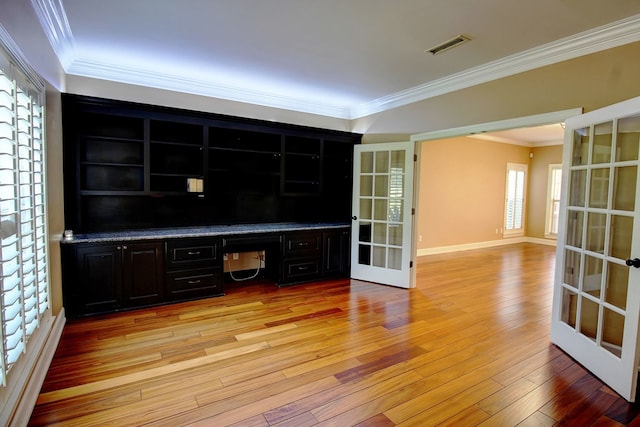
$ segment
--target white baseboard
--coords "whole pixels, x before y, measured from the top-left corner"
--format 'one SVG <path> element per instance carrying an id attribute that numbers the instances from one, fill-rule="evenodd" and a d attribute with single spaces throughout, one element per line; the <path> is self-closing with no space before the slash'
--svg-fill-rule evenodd
<path id="1" fill-rule="evenodd" d="M 52 361 L 64 328 L 66 321 L 64 307 L 54 319 L 49 332 L 45 338 L 32 370 L 28 376 L 23 392 L 14 406 L 13 415 L 8 425 L 13 426 L 27 426 L 34 407 Z"/>
<path id="2" fill-rule="evenodd" d="M 556 246 L 556 240 L 527 237 L 517 237 L 513 238 L 508 238 L 497 240 L 455 245 L 430 248 L 418 249 L 417 254 L 418 257 L 422 256 L 447 253 L 469 250 L 487 248 L 513 244 L 520 243 L 532 243 Z"/>

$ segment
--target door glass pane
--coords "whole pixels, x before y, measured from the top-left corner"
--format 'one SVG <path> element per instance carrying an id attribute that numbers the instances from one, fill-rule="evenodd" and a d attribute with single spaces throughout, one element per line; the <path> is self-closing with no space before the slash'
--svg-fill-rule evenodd
<path id="1" fill-rule="evenodd" d="M 599 305 L 585 297 L 581 297 L 580 332 L 584 335 L 595 340 L 597 332 L 597 327 L 599 319 Z"/>
<path id="2" fill-rule="evenodd" d="M 399 170 L 404 173 L 405 161 L 405 154 L 406 154 L 404 150 L 398 150 L 396 151 L 392 151 L 391 154 L 391 168 L 394 169 Z"/>
<path id="3" fill-rule="evenodd" d="M 389 248 L 389 263 L 388 268 L 394 269 L 397 270 L 401 270 L 402 253 L 402 249 L 398 248 Z"/>
<path id="4" fill-rule="evenodd" d="M 362 198 L 360 200 L 360 215 L 361 219 L 366 220 L 371 220 L 372 218 L 372 199 Z"/>
<path id="5" fill-rule="evenodd" d="M 388 175 L 376 175 L 375 178 L 375 196 L 378 197 L 387 197 L 388 193 Z"/>
<path id="6" fill-rule="evenodd" d="M 369 197 L 373 195 L 373 177 L 370 175 L 362 175 L 360 178 L 360 195 L 363 196 L 369 196 Z"/>
<path id="7" fill-rule="evenodd" d="M 621 349 L 624 330 L 624 316 L 621 315 L 605 307 L 603 311 L 603 330 L 602 347 L 618 357 L 621 357 Z"/>
<path id="8" fill-rule="evenodd" d="M 637 117 L 630 117 L 619 120 L 618 125 L 618 130 L 616 146 L 616 161 L 638 160 L 640 141 L 640 117 L 636 116 Z"/>
<path id="9" fill-rule="evenodd" d="M 631 250 L 633 227 L 633 217 L 628 217 L 616 215 L 611 215 L 610 246 L 609 252 L 611 256 L 620 259 L 625 260 L 631 257 Z"/>
<path id="10" fill-rule="evenodd" d="M 605 301 L 623 310 L 627 309 L 626 308 L 629 274 L 629 267 L 615 263 L 609 262 L 607 264 L 607 281 L 605 289 Z"/>
<path id="11" fill-rule="evenodd" d="M 400 224 L 389 224 L 389 244 L 396 246 L 402 246 L 403 242 L 402 233 L 403 235 L 403 226 Z"/>
<path id="12" fill-rule="evenodd" d="M 612 137 L 612 129 L 613 127 L 612 122 L 596 125 L 594 129 L 593 150 L 592 155 L 592 164 L 610 163 L 611 159 Z"/>
<path id="13" fill-rule="evenodd" d="M 604 253 L 604 249 L 606 225 L 606 215 L 598 213 L 589 213 L 588 215 L 586 245 L 586 249 L 598 253 Z"/>
<path id="14" fill-rule="evenodd" d="M 567 223 L 566 244 L 573 247 L 581 248 L 582 246 L 583 225 L 584 219 L 584 213 L 580 211 L 568 211 L 567 214 L 568 221 Z"/>
<path id="15" fill-rule="evenodd" d="M 603 265 L 603 261 L 604 260 L 587 255 L 585 258 L 585 266 L 583 283 L 582 287 L 582 291 L 590 294 L 595 297 L 599 298 L 600 296 L 602 277 Z"/>
<path id="16" fill-rule="evenodd" d="M 373 153 L 371 152 L 362 152 L 361 155 L 361 173 L 373 173 Z"/>
<path id="17" fill-rule="evenodd" d="M 564 283 L 571 286 L 578 290 L 579 284 L 581 258 L 580 253 L 569 250 L 565 250 Z"/>
<path id="18" fill-rule="evenodd" d="M 618 210 L 633 211 L 635 208 L 635 199 L 637 176 L 637 166 L 630 166 L 624 167 L 615 168 L 615 174 L 614 183 L 615 187 L 613 201 L 613 209 Z"/>
<path id="19" fill-rule="evenodd" d="M 583 165 L 587 164 L 588 158 L 588 151 L 590 130 L 589 126 L 585 128 L 575 130 L 573 136 L 573 147 L 572 154 L 573 152 L 572 166 L 576 166 Z"/>
<path id="20" fill-rule="evenodd" d="M 373 249 L 373 260 L 372 265 L 378 267 L 382 267 L 382 268 L 386 267 L 386 249 L 387 248 L 383 247 L 374 246 Z"/>
<path id="21" fill-rule="evenodd" d="M 389 151 L 381 151 L 375 153 L 375 173 L 389 173 Z"/>
<path id="22" fill-rule="evenodd" d="M 401 222 L 403 215 L 402 203 L 402 199 L 390 199 L 389 202 L 389 213 L 388 220 L 394 222 Z"/>
<path id="23" fill-rule="evenodd" d="M 371 223 L 365 222 L 360 221 L 359 226 L 359 242 L 371 242 L 371 233 L 372 235 Z"/>
<path id="24" fill-rule="evenodd" d="M 586 177 L 586 170 L 576 170 L 571 171 L 570 184 L 569 206 L 581 207 L 585 207 Z"/>
<path id="25" fill-rule="evenodd" d="M 577 311 L 577 293 L 572 292 L 565 288 L 563 288 L 561 320 L 572 327 L 576 327 Z"/>
<path id="26" fill-rule="evenodd" d="M 607 208 L 609 185 L 609 180 L 610 168 L 605 168 L 603 169 L 593 169 L 591 172 L 590 195 L 589 200 L 589 206 L 595 208 Z"/>
<path id="27" fill-rule="evenodd" d="M 385 223 L 375 223 L 374 226 L 374 231 L 373 235 L 374 239 L 374 243 L 381 244 L 386 244 L 387 242 L 387 234 L 386 236 L 387 227 Z"/>
<path id="28" fill-rule="evenodd" d="M 371 246 L 367 245 L 364 245 L 360 244 L 359 246 L 358 257 L 358 263 L 364 265 L 370 265 L 371 263 L 370 259 L 371 257 Z"/>
<path id="29" fill-rule="evenodd" d="M 376 220 L 385 221 L 389 218 L 387 218 L 387 212 L 388 214 L 387 208 L 388 204 L 386 199 L 375 199 L 374 204 L 374 219 Z"/>

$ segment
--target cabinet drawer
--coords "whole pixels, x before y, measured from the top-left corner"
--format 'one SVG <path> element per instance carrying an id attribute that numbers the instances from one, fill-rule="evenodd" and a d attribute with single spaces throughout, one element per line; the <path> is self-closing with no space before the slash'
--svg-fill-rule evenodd
<path id="1" fill-rule="evenodd" d="M 214 269 L 195 269 L 186 271 L 170 273 L 167 274 L 167 287 L 169 298 L 174 300 L 179 299 L 186 299 L 205 296 L 217 296 L 223 294 L 223 278 L 221 269 L 216 268 Z"/>
<path id="2" fill-rule="evenodd" d="M 317 258 L 308 259 L 288 260 L 283 262 L 284 272 L 284 282 L 292 282 L 304 280 L 319 276 L 320 272 L 320 260 Z"/>
<path id="3" fill-rule="evenodd" d="M 172 240 L 167 242 L 167 254 L 169 269 L 175 270 L 184 268 L 188 266 L 193 267 L 215 267 L 219 261 L 219 244 L 218 239 L 181 239 L 179 240 Z"/>
<path id="4" fill-rule="evenodd" d="M 285 257 L 289 257 L 313 254 L 319 254 L 321 247 L 321 233 L 296 233 L 294 234 L 286 234 L 284 242 L 284 253 Z"/>

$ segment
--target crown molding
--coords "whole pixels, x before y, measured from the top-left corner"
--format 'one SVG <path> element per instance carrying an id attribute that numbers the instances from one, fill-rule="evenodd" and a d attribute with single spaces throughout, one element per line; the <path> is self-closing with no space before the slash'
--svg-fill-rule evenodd
<path id="1" fill-rule="evenodd" d="M 624 19 L 531 49 L 473 68 L 411 88 L 388 95 L 352 108 L 351 112 L 352 120 L 431 98 L 455 91 L 552 64 L 634 42 L 640 41 L 640 15 L 635 15 Z"/>
<path id="2" fill-rule="evenodd" d="M 32 7 L 36 14 L 43 30 L 59 60 L 65 70 L 70 66 L 73 61 L 74 55 L 74 41 L 70 26 L 63 6 L 61 0 L 31 0 Z"/>
<path id="3" fill-rule="evenodd" d="M 212 97 L 263 106 L 350 120 L 350 113 L 348 107 L 323 104 L 313 100 L 290 97 L 278 94 L 235 86 L 224 85 L 210 80 L 199 79 L 134 67 L 124 66 L 93 59 L 80 58 L 75 60 L 67 70 L 68 74 L 117 82 Z"/>

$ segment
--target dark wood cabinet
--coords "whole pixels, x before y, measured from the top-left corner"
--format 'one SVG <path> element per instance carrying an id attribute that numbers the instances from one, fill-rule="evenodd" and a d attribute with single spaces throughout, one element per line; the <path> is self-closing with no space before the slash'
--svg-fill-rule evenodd
<path id="1" fill-rule="evenodd" d="M 350 270 L 350 232 L 347 230 L 332 230 L 323 232 L 323 276 L 341 276 L 349 274 Z"/>
<path id="2" fill-rule="evenodd" d="M 360 143 L 360 134 L 257 120 L 66 94 L 62 94 L 65 184 L 65 228 L 80 233 L 206 225 L 248 223 L 349 221 L 351 207 L 351 168 L 354 144 Z"/>
<path id="3" fill-rule="evenodd" d="M 164 251 L 161 243 L 134 243 L 121 245 L 121 250 L 122 256 L 121 260 L 123 279 L 123 302 L 125 307 L 139 307 L 161 303 L 164 299 Z"/>
<path id="4" fill-rule="evenodd" d="M 351 222 L 353 146 L 360 143 L 361 134 L 179 109 L 62 93 L 65 228 L 86 239 L 62 243 L 63 298 L 70 317 L 102 313 L 176 301 L 224 294 L 223 252 L 239 252 L 261 250 L 265 252 L 265 277 L 280 285 L 308 282 L 327 276 L 344 275 L 348 270 L 348 234 L 333 228 Z M 170 238 L 160 231 L 188 227 L 204 228 L 263 225 L 249 234 L 209 233 Z M 97 233 L 122 236 L 122 241 L 94 239 Z M 273 228 L 274 224 L 305 224 L 311 227 Z M 129 231 L 134 231 L 138 240 L 130 240 Z M 139 231 L 153 233 L 140 238 Z"/>
<path id="5" fill-rule="evenodd" d="M 156 304 L 164 300 L 163 292 L 164 284 L 163 249 L 161 243 L 106 244 L 88 244 L 63 247 L 63 294 L 65 306 L 71 317 L 119 310 Z"/>
<path id="6" fill-rule="evenodd" d="M 286 195 L 319 195 L 321 192 L 321 140 L 317 138 L 294 136 L 284 136 L 284 143 L 282 167 L 283 174 L 281 192 Z"/>
<path id="7" fill-rule="evenodd" d="M 291 284 L 316 279 L 320 277 L 322 270 L 322 233 L 318 231 L 313 231 L 309 232 L 294 232 L 284 233 L 283 238 L 283 244 L 281 284 Z"/>
<path id="8" fill-rule="evenodd" d="M 173 301 L 190 299 L 202 297 L 217 296 L 223 295 L 223 280 L 221 248 L 221 238 L 187 238 L 170 240 L 166 242 L 167 266 L 166 280 L 167 300 Z"/>
<path id="9" fill-rule="evenodd" d="M 282 286 L 313 281 L 325 277 L 347 276 L 349 269 L 349 229 L 346 225 L 338 227 L 315 227 L 311 230 L 269 231 L 267 225 L 263 231 L 215 234 L 198 237 L 168 237 L 151 240 L 127 240 L 99 243 L 77 240 L 61 242 L 64 304 L 69 317 L 77 317 L 199 298 L 204 298 L 224 295 L 223 254 L 234 252 L 265 251 L 266 255 L 265 277 Z"/>

